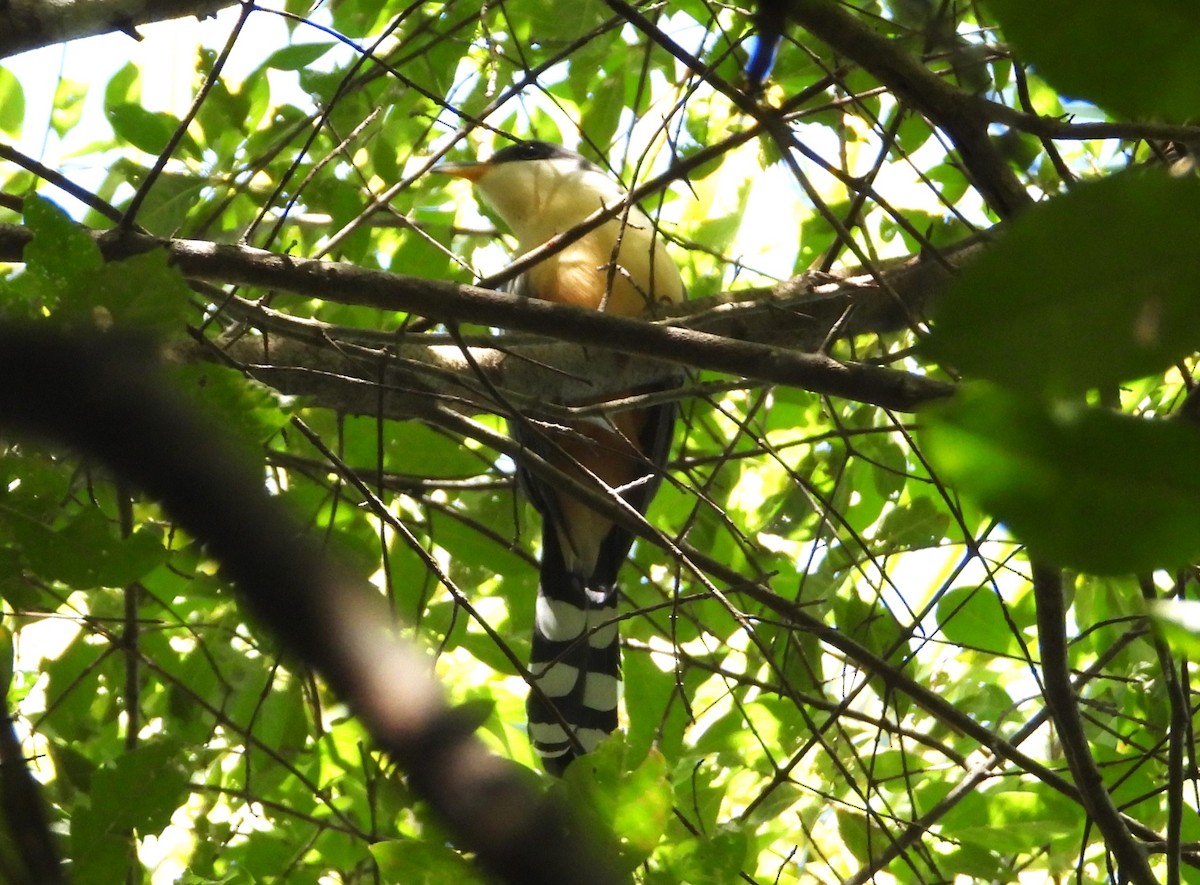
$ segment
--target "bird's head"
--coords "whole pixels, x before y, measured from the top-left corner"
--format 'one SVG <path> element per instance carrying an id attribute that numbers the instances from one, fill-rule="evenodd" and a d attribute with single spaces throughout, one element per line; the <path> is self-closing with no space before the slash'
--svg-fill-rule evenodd
<path id="1" fill-rule="evenodd" d="M 527 248 L 538 245 L 555 234 L 570 229 L 604 206 L 611 206 L 624 198 L 625 190 L 598 167 L 579 154 L 560 146 L 538 141 L 527 141 L 498 150 L 487 161 L 444 164 L 434 167 L 433 171 L 471 181 L 481 200 L 493 210 Z"/>

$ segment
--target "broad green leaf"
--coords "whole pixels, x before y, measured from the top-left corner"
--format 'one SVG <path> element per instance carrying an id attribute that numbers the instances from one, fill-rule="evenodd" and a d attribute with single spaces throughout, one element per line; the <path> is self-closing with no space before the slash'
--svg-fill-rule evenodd
<path id="1" fill-rule="evenodd" d="M 118 537 L 113 524 L 95 508 L 88 508 L 61 528 L 54 529 L 0 508 L 0 522 L 20 544 L 28 569 L 45 580 L 60 581 L 72 587 L 81 589 L 101 586 L 122 587 L 136 580 L 161 563 L 165 555 L 161 544 L 148 532 L 140 531 L 125 539 Z"/>
<path id="2" fill-rule="evenodd" d="M 61 137 L 78 125 L 82 117 L 85 100 L 89 91 L 88 84 L 63 78 L 58 83 L 55 94 L 54 105 L 51 117 L 51 124 L 57 134 Z"/>
<path id="3" fill-rule="evenodd" d="M 948 591 L 938 604 L 937 617 L 945 637 L 958 645 L 994 654 L 1006 654 L 1013 648 L 1014 640 L 1000 602 L 988 587 L 960 587 Z"/>
<path id="4" fill-rule="evenodd" d="M 457 852 L 445 845 L 407 840 L 389 840 L 370 844 L 369 849 L 385 881 L 410 883 L 414 885 L 470 885 L 484 882 L 478 871 Z"/>
<path id="5" fill-rule="evenodd" d="M 1011 862 L 998 856 L 997 852 L 984 845 L 973 843 L 963 843 L 943 857 L 938 857 L 938 869 L 946 874 L 955 873 L 969 877 L 970 881 L 1006 881 L 1005 877 L 1011 874 Z"/>
<path id="6" fill-rule="evenodd" d="M 1195 75 L 1195 60 L 1200 54 L 1200 22 L 1194 5 L 1186 0 L 1143 0 L 1134 4 L 1120 0 L 1094 0 L 1085 4 L 1029 2 L 1025 0 L 987 0 L 987 5 L 1000 22 L 1006 41 L 1050 83 L 1067 95 L 1090 101 L 1118 115 L 1136 118 L 1168 119 L 1179 122 L 1194 120 L 1200 101 L 1200 80 Z"/>
<path id="7" fill-rule="evenodd" d="M 905 652 L 905 643 L 901 641 L 904 631 L 893 612 L 877 600 L 869 601 L 862 599 L 856 592 L 833 600 L 831 606 L 838 629 L 850 636 L 872 651 L 880 655 L 889 654 L 896 663 L 900 662 Z"/>
<path id="8" fill-rule="evenodd" d="M 107 117 L 116 135 L 148 154 L 156 155 L 164 150 L 180 121 L 171 115 L 161 112 L 150 112 L 138 104 L 125 103 L 110 107 L 107 111 Z"/>
<path id="9" fill-rule="evenodd" d="M 141 71 L 130 61 L 112 76 L 105 88 L 104 105 L 107 111 L 120 105 L 139 101 L 141 96 Z"/>
<path id="10" fill-rule="evenodd" d="M 388 422 L 383 429 L 383 442 L 385 446 L 384 468 L 389 471 L 410 476 L 435 476 L 445 478 L 464 478 L 480 474 L 490 465 L 487 457 L 465 445 L 462 440 L 416 422 Z M 379 461 L 379 423 L 375 418 L 348 416 L 343 421 L 347 443 L 343 456 L 350 466 L 364 470 L 372 469 Z"/>
<path id="11" fill-rule="evenodd" d="M 950 521 L 950 516 L 944 509 L 939 507 L 928 497 L 922 495 L 895 507 L 886 513 L 875 534 L 879 544 L 887 550 L 920 549 L 935 546 L 944 538 Z"/>
<path id="12" fill-rule="evenodd" d="M 308 43 L 294 44 L 278 50 L 271 54 L 263 64 L 263 67 L 278 70 L 302 70 L 312 64 L 337 44 L 326 42 L 319 43 Z"/>
<path id="13" fill-rule="evenodd" d="M 846 809 L 837 809 L 836 814 L 839 834 L 843 845 L 860 863 L 866 863 L 879 852 L 880 847 L 888 843 L 888 834 L 879 825 L 878 821 L 868 819 L 866 815 Z"/>
<path id="14" fill-rule="evenodd" d="M 1001 519 L 1035 555 L 1057 564 L 1100 574 L 1149 571 L 1156 568 L 1178 566 L 1200 558 L 1200 476 L 1194 466 L 1200 462 L 1200 429 L 1180 423 L 1135 418 L 1067 403 L 1044 404 L 997 388 L 981 386 L 964 388 L 954 400 L 926 415 L 927 426 L 921 436 L 925 451 L 943 479 Z"/>
<path id="15" fill-rule="evenodd" d="M 1080 831 L 1086 819 L 1085 813 L 1077 804 L 1047 788 L 1040 788 L 1035 790 L 1001 789 L 972 793 L 959 803 L 943 818 L 942 823 L 958 840 L 1003 853 L 1027 851 L 1031 844 L 1043 845 L 1053 838 L 1071 836 Z"/>
<path id="16" fill-rule="evenodd" d="M 157 833 L 169 823 L 172 814 L 184 800 L 188 791 L 188 776 L 181 763 L 181 748 L 172 741 L 158 740 L 141 745 L 118 758 L 113 765 L 99 769 L 93 774 L 91 782 L 92 809 L 107 821 L 108 832 L 116 832 L 123 828 L 135 828 L 145 833 Z"/>
<path id="17" fill-rule="evenodd" d="M 646 859 L 663 838 L 671 812 L 671 793 L 666 774 L 666 763 L 661 753 L 654 749 L 638 764 L 630 767 L 629 751 L 622 734 L 617 733 L 604 740 L 595 751 L 579 758 L 568 767 L 564 780 L 572 794 L 603 822 L 616 838 L 623 863 L 631 869 Z"/>
<path id="18" fill-rule="evenodd" d="M 188 776 L 177 762 L 180 748 L 170 742 L 159 741 L 143 745 L 121 756 L 114 764 L 98 769 L 91 778 L 90 802 L 79 804 L 71 820 L 71 847 L 74 860 L 73 881 L 97 884 L 123 880 L 121 871 L 128 858 L 129 832 L 135 830 L 144 834 L 157 834 L 170 822 L 171 814 L 185 802 L 188 789 Z"/>
<path id="19" fill-rule="evenodd" d="M 275 392 L 263 385 L 248 379 L 240 371 L 210 362 L 172 367 L 171 376 L 183 392 L 239 445 L 248 457 L 261 459 L 262 446 L 288 422 L 289 412 Z"/>
<path id="20" fill-rule="evenodd" d="M 1200 299 L 1195 296 L 1195 280 L 1200 277 L 1200 255 L 1189 232 L 1200 228 L 1200 180 L 1154 171 L 1122 174 L 1083 185 L 1028 212 L 990 249 L 965 271 L 941 303 L 925 352 L 962 373 L 1019 389 L 1067 395 L 1160 371 L 1200 347 Z"/>
<path id="21" fill-rule="evenodd" d="M 90 235 L 81 227 L 71 220 L 59 206 L 42 197 L 34 195 L 26 199 L 24 210 L 25 223 L 33 233 L 33 240 L 24 248 L 24 258 L 28 270 L 49 282 L 60 292 L 102 266 L 103 260 L 98 247 Z"/>
<path id="22" fill-rule="evenodd" d="M 129 852 L 129 834 L 111 830 L 108 826 L 109 822 L 104 816 L 108 809 L 99 812 L 81 803 L 70 821 L 71 831 L 72 882 L 76 885 L 105 885 L 123 880 Z"/>
<path id="23" fill-rule="evenodd" d="M 352 37 L 368 34 L 388 5 L 386 0 L 347 0 L 347 2 L 339 2 L 330 8 L 334 23 L 340 32 Z M 288 5 L 292 11 L 303 17 L 309 10 L 303 3 L 292 0 Z"/>
<path id="24" fill-rule="evenodd" d="M 698 837 L 681 839 L 664 847 L 662 854 L 666 869 L 675 881 L 692 885 L 725 885 L 739 880 L 749 846 L 749 839 L 743 830 L 726 826 L 709 838 Z"/>
<path id="25" fill-rule="evenodd" d="M 25 104 L 24 93 L 20 83 L 15 75 L 5 67 L 0 66 L 0 130 L 15 136 L 20 132 L 25 117 Z"/>
<path id="26" fill-rule="evenodd" d="M 593 84 L 589 99 L 583 104 L 584 112 L 581 122 L 582 128 L 596 144 L 607 145 L 613 140 L 626 109 L 626 65 L 622 62 L 627 53 L 627 47 L 620 44 L 613 44 L 618 50 L 617 57 L 609 57 L 601 78 Z"/>
<path id="27" fill-rule="evenodd" d="M 167 252 L 160 248 L 116 262 L 107 263 L 92 273 L 85 295 L 88 305 L 103 309 L 119 328 L 143 331 L 163 338 L 179 332 L 189 311 L 191 292 L 179 271 L 170 265 Z"/>
<path id="28" fill-rule="evenodd" d="M 26 201 L 25 220 L 35 236 L 23 251 L 35 295 L 40 295 L 44 308 L 63 308 L 63 317 L 89 327 L 96 324 L 99 310 L 105 318 L 104 324 L 113 323 L 124 329 L 134 329 L 164 337 L 179 331 L 190 308 L 190 291 L 179 271 L 169 265 L 165 251 L 155 250 L 117 262 L 105 263 L 93 238 L 55 205 L 41 197 L 33 196 Z"/>
<path id="29" fill-rule="evenodd" d="M 48 749 L 65 792 L 69 795 L 77 791 L 87 793 L 91 788 L 92 778 L 96 768 L 95 762 L 87 755 L 80 751 L 79 745 L 53 740 L 48 742 Z M 87 749 L 94 751 L 94 746 Z"/>

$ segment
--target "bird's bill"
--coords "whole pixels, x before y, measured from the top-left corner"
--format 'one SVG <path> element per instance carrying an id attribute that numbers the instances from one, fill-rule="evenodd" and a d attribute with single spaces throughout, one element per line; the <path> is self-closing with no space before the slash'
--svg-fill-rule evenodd
<path id="1" fill-rule="evenodd" d="M 490 167 L 490 163 L 470 162 L 462 162 L 458 163 L 444 163 L 433 167 L 430 171 L 472 181 L 476 181 L 486 173 Z"/>

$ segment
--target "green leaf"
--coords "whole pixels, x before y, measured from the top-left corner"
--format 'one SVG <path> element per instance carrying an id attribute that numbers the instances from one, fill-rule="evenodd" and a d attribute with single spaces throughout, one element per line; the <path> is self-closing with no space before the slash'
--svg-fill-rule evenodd
<path id="1" fill-rule="evenodd" d="M 1012 872 L 1011 862 L 998 856 L 996 852 L 983 845 L 968 843 L 964 843 L 938 859 L 938 867 L 944 873 L 957 873 L 967 877 L 972 881 L 1007 881 Z"/>
<path id="2" fill-rule="evenodd" d="M 294 44 L 280 49 L 271 54 L 261 67 L 279 70 L 301 70 L 309 66 L 329 51 L 336 43 L 322 42 L 324 43 L 310 43 Z"/>
<path id="3" fill-rule="evenodd" d="M 921 436 L 927 455 L 944 478 L 1001 520 L 1038 556 L 1056 564 L 1101 574 L 1150 571 L 1154 568 L 1180 566 L 1200 556 L 1200 476 L 1194 466 L 1200 462 L 1200 430 L 1180 423 L 1139 419 L 1073 404 L 1033 402 L 1003 390 L 982 385 L 963 389 L 952 401 L 926 415 L 927 426 Z"/>
<path id="4" fill-rule="evenodd" d="M 831 606 L 839 630 L 854 637 L 860 643 L 878 654 L 889 654 L 898 665 L 906 653 L 906 645 L 903 639 L 905 632 L 893 612 L 876 600 L 868 602 L 855 593 L 833 599 Z"/>
<path id="5" fill-rule="evenodd" d="M 390 840 L 371 844 L 369 850 L 377 865 L 384 881 L 412 883 L 412 885 L 470 885 L 483 882 L 476 868 L 448 846 L 408 840 Z"/>
<path id="6" fill-rule="evenodd" d="M 165 149 L 180 121 L 172 115 L 161 112 L 151 112 L 136 104 L 126 103 L 110 107 L 107 111 L 107 118 L 116 135 L 148 154 L 157 155 Z"/>
<path id="7" fill-rule="evenodd" d="M 25 247 L 23 256 L 28 270 L 49 283 L 54 290 L 61 292 L 73 283 L 83 279 L 86 274 L 102 266 L 103 261 L 99 248 L 85 230 L 70 219 L 60 207 L 43 197 L 32 195 L 25 200 L 24 211 L 25 222 L 32 232 L 34 239 Z"/>
<path id="8" fill-rule="evenodd" d="M 141 93 L 140 71 L 132 62 L 128 62 L 111 77 L 105 89 L 104 106 L 106 110 L 110 110 L 120 105 L 139 101 Z"/>
<path id="9" fill-rule="evenodd" d="M 592 84 L 593 89 L 589 95 L 590 99 L 583 103 L 584 112 L 581 122 L 582 128 L 596 144 L 607 145 L 612 141 L 626 108 L 625 82 L 627 68 L 623 61 L 627 54 L 627 47 L 614 43 L 614 48 L 619 54 L 617 58 L 608 57 L 601 77 Z"/>
<path id="10" fill-rule="evenodd" d="M 970 586 L 952 589 L 943 596 L 937 607 L 937 619 L 946 638 L 957 645 L 980 650 L 995 654 L 1007 654 L 1014 645 L 1014 638 L 1006 620 L 1002 605 L 990 588 Z"/>
<path id="11" fill-rule="evenodd" d="M 347 416 L 342 421 L 346 445 L 341 454 L 347 464 L 359 469 L 369 469 L 381 463 L 380 442 L 384 445 L 382 465 L 384 469 L 406 474 L 419 475 L 426 469 L 437 470 L 440 476 L 447 477 L 476 475 L 484 468 L 480 459 L 469 452 L 460 440 L 413 422 L 390 422 L 382 428 L 382 440 L 378 418 Z"/>
<path id="12" fill-rule="evenodd" d="M 890 510 L 884 517 L 876 533 L 880 544 L 888 550 L 921 549 L 936 546 L 945 536 L 950 518 L 949 514 L 926 496 L 919 496 Z"/>
<path id="13" fill-rule="evenodd" d="M 114 765 L 102 767 L 93 774 L 91 788 L 93 810 L 108 821 L 108 829 L 131 827 L 145 833 L 157 833 L 169 824 L 171 816 L 184 800 L 188 791 L 188 776 L 179 762 L 181 748 L 174 741 L 158 740 L 140 746 L 117 759 Z"/>
<path id="14" fill-rule="evenodd" d="M 930 355 L 966 374 L 1020 389 L 1065 395 L 1157 372 L 1200 347 L 1200 299 L 1195 298 L 1195 280 L 1200 277 L 1200 255 L 1189 232 L 1200 228 L 1200 181 L 1155 171 L 1122 174 L 1084 185 L 1025 214 L 1000 241 L 964 272 L 938 309 L 934 330 L 925 347 Z"/>
<path id="15" fill-rule="evenodd" d="M 1052 838 L 1072 835 L 1080 830 L 1085 820 L 1085 813 L 1072 801 L 1046 788 L 1033 790 L 1003 789 L 972 793 L 954 807 L 942 820 L 943 827 L 961 841 L 1004 853 L 1027 851 L 1032 844 L 1043 845 Z"/>
<path id="16" fill-rule="evenodd" d="M 170 265 L 165 250 L 154 250 L 117 262 L 105 263 L 93 238 L 58 207 L 44 198 L 33 196 L 26 201 L 25 219 L 34 236 L 23 252 L 36 295 L 40 295 L 44 308 L 62 308 L 65 317 L 90 327 L 95 324 L 97 310 L 102 311 L 106 318 L 122 327 L 166 337 L 179 331 L 190 308 L 191 292 L 179 271 Z"/>
<path id="17" fill-rule="evenodd" d="M 109 587 L 123 587 L 150 571 L 166 559 L 161 543 L 149 532 L 140 531 L 125 540 L 117 536 L 114 525 L 95 508 L 88 508 L 60 529 L 55 530 L 13 513 L 0 512 L 0 525 L 5 525 L 20 542 L 26 563 L 35 574 L 48 580 L 60 581 L 74 588 Z"/>
<path id="18" fill-rule="evenodd" d="M 1185 0 L 1142 0 L 1136 4 L 1120 0 L 1094 0 L 1085 4 L 1029 2 L 1025 0 L 987 0 L 987 5 L 999 21 L 1006 41 L 1049 82 L 1066 94 L 1088 100 L 1122 117 L 1171 119 L 1180 122 L 1194 120 L 1200 101 L 1200 80 L 1195 75 L 1195 60 L 1200 54 L 1200 22 L 1194 4 Z"/>
<path id="19" fill-rule="evenodd" d="M 622 661 L 624 701 L 630 722 L 626 738 L 631 758 L 642 758 L 653 745 L 669 758 L 676 758 L 681 749 L 682 735 L 689 722 L 685 705 L 670 702 L 680 691 L 676 684 L 675 673 L 663 671 L 647 653 L 626 652 Z M 682 672 L 682 692 L 689 697 L 703 679 L 703 674 L 694 669 L 687 669 Z M 628 625 L 622 624 L 622 633 L 629 633 Z"/>
<path id="20" fill-rule="evenodd" d="M 564 781 L 569 790 L 605 824 L 617 839 L 622 862 L 630 869 L 644 861 L 661 841 L 671 815 L 672 797 L 666 774 L 666 762 L 661 753 L 653 748 L 641 763 L 631 768 L 628 748 L 622 734 L 616 733 L 602 742 L 595 751 L 579 758 L 568 767 Z"/>
<path id="21" fill-rule="evenodd" d="M 83 115 L 85 101 L 89 91 L 88 84 L 60 77 L 55 94 L 54 105 L 51 117 L 51 124 L 57 134 L 61 137 L 78 125 Z M 0 99 L 1 105 L 4 99 Z"/>
<path id="22" fill-rule="evenodd" d="M 289 413 L 281 406 L 279 396 L 269 388 L 245 377 L 242 373 L 232 368 L 211 363 L 198 363 L 171 368 L 171 377 L 188 397 L 232 438 L 250 458 L 261 459 L 263 445 L 289 420 Z"/>
<path id="23" fill-rule="evenodd" d="M 169 824 L 172 815 L 185 801 L 188 790 L 188 776 L 176 762 L 180 753 L 179 746 L 166 740 L 142 745 L 117 759 L 115 763 L 98 769 L 91 778 L 90 803 L 80 803 L 71 819 L 71 844 L 74 863 L 73 881 L 97 884 L 124 880 L 123 869 L 128 860 L 129 831 L 134 830 L 142 834 L 157 834 Z"/>
<path id="24" fill-rule="evenodd" d="M 861 863 L 867 863 L 879 850 L 880 846 L 888 844 L 889 839 L 888 835 L 875 820 L 871 820 L 864 814 L 840 808 L 836 813 L 841 844 Z"/>
<path id="25" fill-rule="evenodd" d="M 180 272 L 169 264 L 168 253 L 163 249 L 155 249 L 117 262 L 110 262 L 97 269 L 91 276 L 83 294 L 87 306 L 101 308 L 120 328 L 135 329 L 165 338 L 181 331 L 190 306 L 191 292 Z"/>
<path id="26" fill-rule="evenodd" d="M 750 842 L 743 830 L 725 826 L 710 838 L 699 837 L 682 839 L 672 845 L 666 846 L 662 854 L 667 869 L 674 881 L 694 885 L 725 885 L 738 881 Z"/>
<path id="27" fill-rule="evenodd" d="M 8 68 L 0 67 L 0 130 L 14 136 L 18 136 L 24 122 L 25 110 L 24 92 L 16 76 Z"/>

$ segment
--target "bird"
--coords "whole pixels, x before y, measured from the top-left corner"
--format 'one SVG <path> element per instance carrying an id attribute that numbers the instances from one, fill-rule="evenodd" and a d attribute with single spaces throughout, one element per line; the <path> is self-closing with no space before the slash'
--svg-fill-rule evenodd
<path id="1" fill-rule="evenodd" d="M 575 496 L 518 465 L 518 481 L 542 519 L 539 582 L 529 671 L 533 680 L 526 707 L 531 742 L 547 771 L 558 776 L 578 757 L 591 751 L 617 727 L 621 652 L 617 627 L 617 578 L 633 544 L 633 534 Z M 510 285 L 515 294 L 631 317 L 652 317 L 664 306 L 682 301 L 686 295 L 678 268 L 660 241 L 648 216 L 632 205 L 573 242 L 535 263 Z M 600 209 L 621 203 L 628 196 L 622 185 L 576 151 L 542 141 L 522 141 L 498 150 L 485 162 L 443 163 L 434 170 L 470 181 L 479 199 L 494 212 L 517 240 L 516 256 L 524 255 L 576 226 Z M 590 487 L 596 477 L 644 516 L 661 481 L 672 442 L 677 406 L 671 402 L 594 419 L 550 424 L 519 417 L 509 420 L 510 435 L 526 450 Z"/>
<path id="2" fill-rule="evenodd" d="M 774 66 L 778 50 L 786 31 L 788 4 L 785 0 L 758 0 L 752 18 L 753 33 L 750 38 L 748 56 L 742 75 L 746 89 L 751 95 L 761 97 L 766 81 Z"/>

